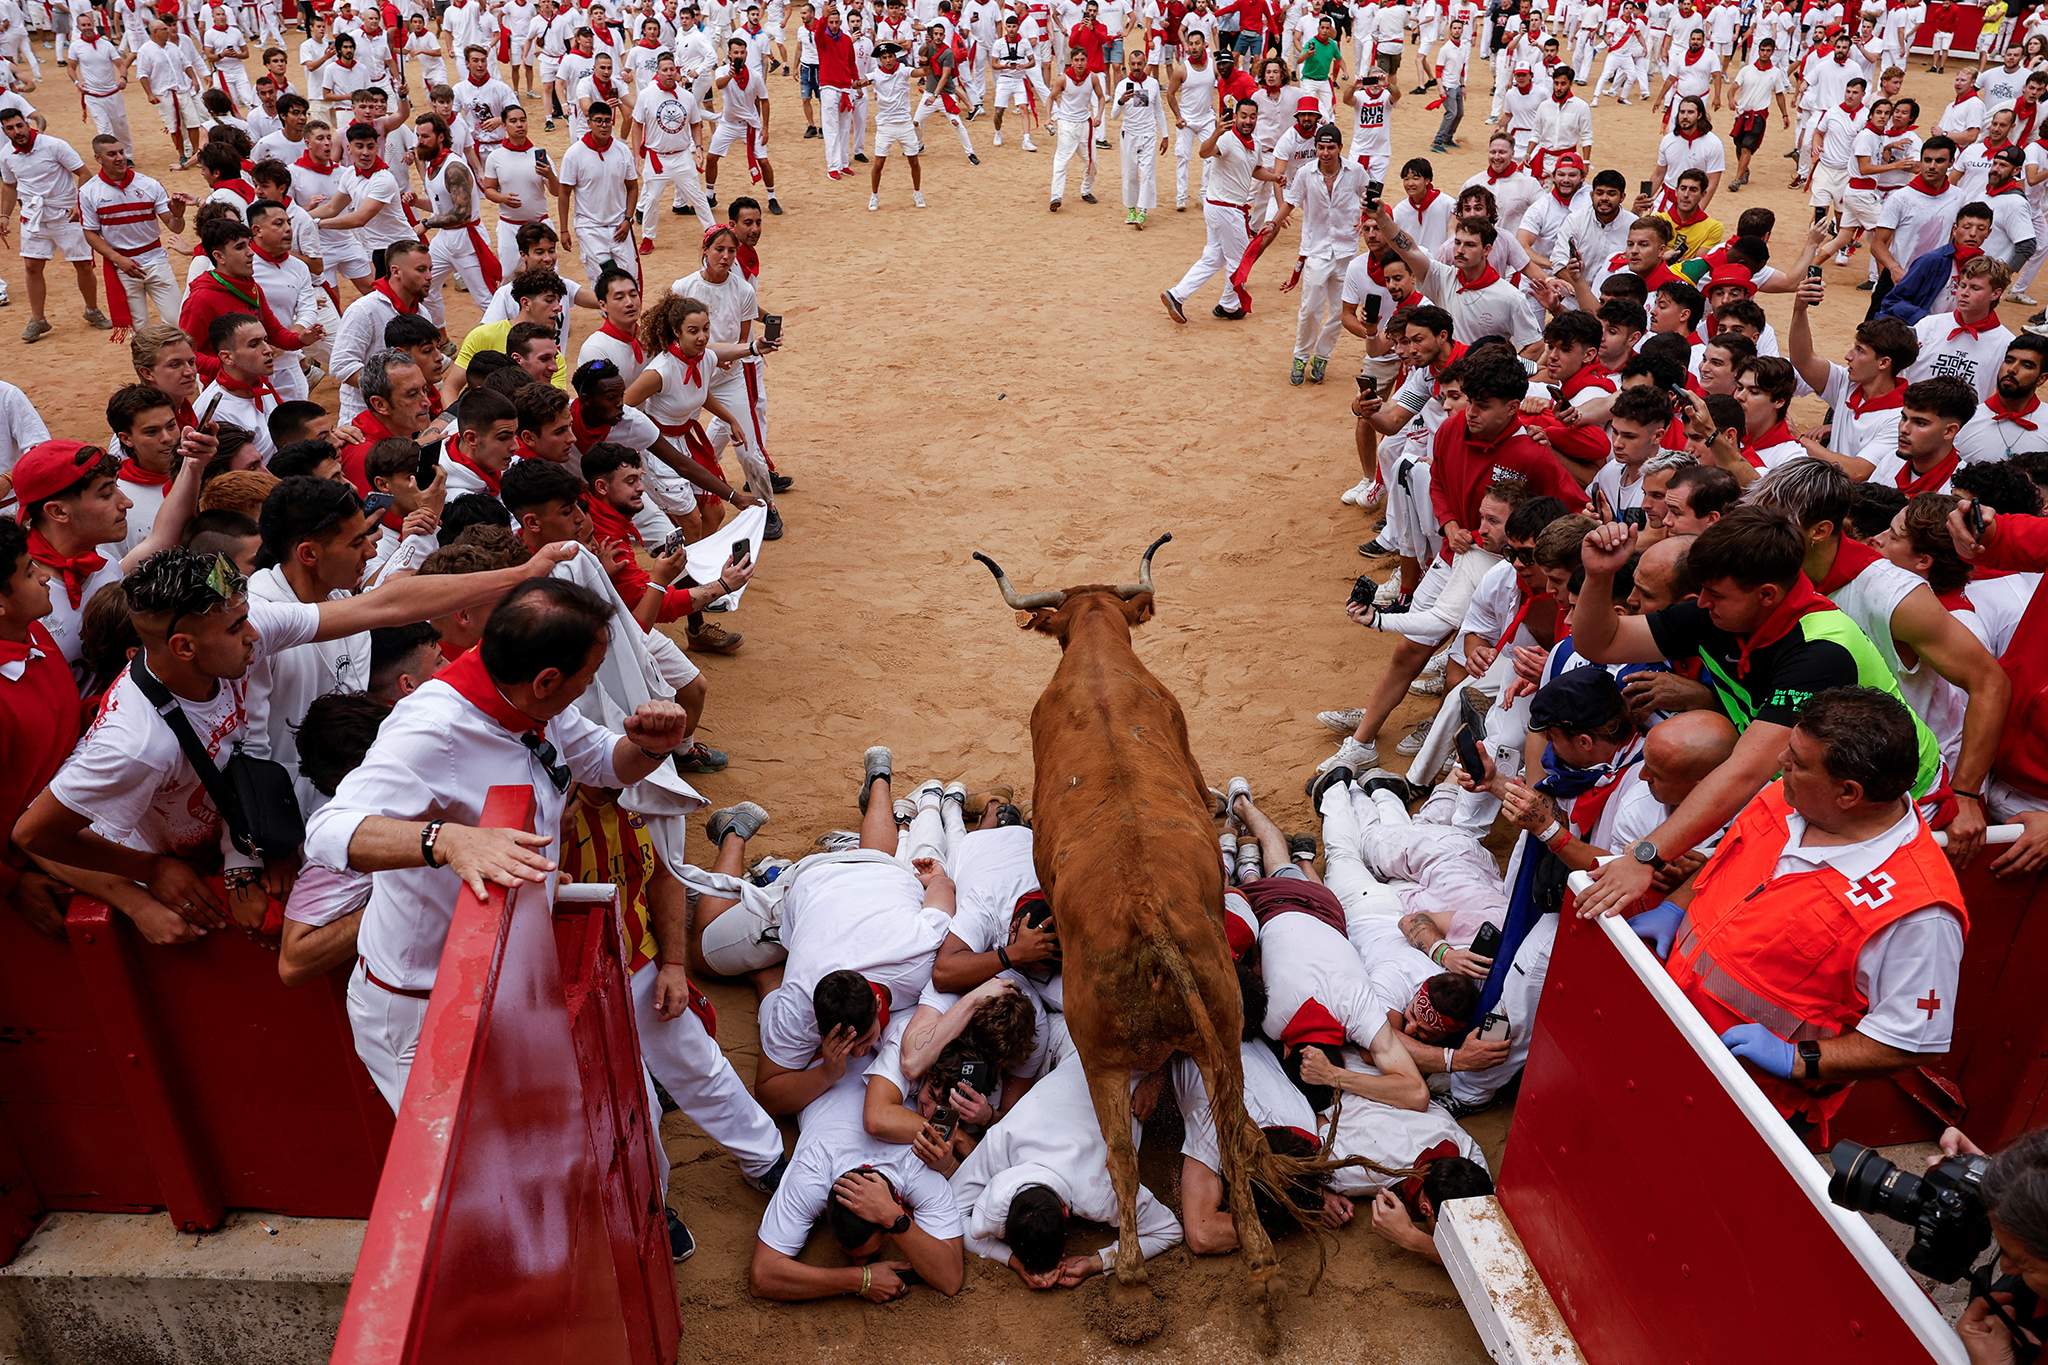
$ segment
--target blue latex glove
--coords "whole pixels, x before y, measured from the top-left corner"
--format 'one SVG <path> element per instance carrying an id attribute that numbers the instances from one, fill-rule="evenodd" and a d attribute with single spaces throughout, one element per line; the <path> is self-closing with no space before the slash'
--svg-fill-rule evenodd
<path id="1" fill-rule="evenodd" d="M 1660 962 L 1667 959 L 1673 945 L 1677 931 L 1685 916 L 1685 910 L 1667 899 L 1658 906 L 1630 917 L 1629 926 L 1651 949 Z"/>
<path id="2" fill-rule="evenodd" d="M 1785 1080 L 1790 1080 L 1797 1064 L 1797 1050 L 1794 1044 L 1779 1037 L 1765 1026 L 1757 1023 L 1748 1023 L 1733 1027 L 1720 1035 L 1721 1040 L 1738 1059 L 1747 1062 L 1761 1072 Z"/>

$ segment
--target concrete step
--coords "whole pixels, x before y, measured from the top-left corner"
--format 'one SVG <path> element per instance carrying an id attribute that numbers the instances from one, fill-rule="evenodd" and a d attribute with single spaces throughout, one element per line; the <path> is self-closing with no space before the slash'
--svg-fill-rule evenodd
<path id="1" fill-rule="evenodd" d="M 49 1214 L 12 1263 L 0 1268 L 0 1365 L 250 1365 L 324 1365 L 331 1353 L 366 1224 L 355 1220 L 296 1219 L 256 1213 L 234 1213 L 215 1233 L 180 1234 L 165 1215 Z"/>

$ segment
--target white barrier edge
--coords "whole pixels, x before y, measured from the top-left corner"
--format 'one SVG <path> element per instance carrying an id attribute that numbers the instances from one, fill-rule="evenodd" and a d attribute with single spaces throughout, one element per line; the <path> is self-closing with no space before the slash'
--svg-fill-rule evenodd
<path id="1" fill-rule="evenodd" d="M 1908 1271 L 1858 1213 L 1836 1206 L 1828 1196 L 1824 1167 L 1809 1153 L 1738 1061 L 1689 1002 L 1622 915 L 1602 916 L 1599 922 L 1612 944 L 1735 1102 L 1814 1207 L 1818 1210 L 1935 1359 L 1965 1365 L 1967 1358 L 1959 1338 Z M 1591 887 L 1591 874 L 1578 871 L 1568 881 L 1575 896 Z"/>

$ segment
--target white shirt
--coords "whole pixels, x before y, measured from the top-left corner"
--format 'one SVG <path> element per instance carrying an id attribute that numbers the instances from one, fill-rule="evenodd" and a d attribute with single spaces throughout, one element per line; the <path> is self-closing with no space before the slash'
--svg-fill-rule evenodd
<path id="1" fill-rule="evenodd" d="M 962 1216 L 948 1181 L 917 1158 L 909 1145 L 882 1141 L 867 1134 L 863 1120 L 865 1093 L 862 1075 L 851 1071 L 804 1109 L 799 1134 L 788 1165 L 763 1214 L 758 1240 L 791 1258 L 800 1255 L 817 1221 L 824 1215 L 834 1183 L 849 1171 L 866 1165 L 883 1175 L 907 1204 L 918 1229 L 942 1242 L 962 1235 Z"/>
<path id="2" fill-rule="evenodd" d="M 1947 1051 L 1952 1035 L 1957 982 L 1964 943 L 1961 921 L 1948 907 L 1937 905 L 1918 908 L 1874 934 L 1857 955 L 1856 986 L 1870 1003 L 1855 1031 L 1901 1050 L 1926 1053 Z M 1872 875 L 1885 861 L 1917 835 L 1921 820 L 1909 802 L 1899 820 L 1880 835 L 1848 845 L 1804 847 L 1807 823 L 1795 810 L 1787 814 L 1788 839 L 1772 874 L 1773 879 L 1827 868 L 1853 885 Z M 1923 999 L 1937 1002 L 1931 1009 L 1918 1003 Z"/>
<path id="3" fill-rule="evenodd" d="M 574 191 L 574 232 L 613 232 L 625 221 L 631 206 L 626 185 L 637 178 L 637 165 L 625 142 L 615 137 L 601 153 L 579 138 L 563 156 L 558 173 L 559 184 Z"/>
<path id="4" fill-rule="evenodd" d="M 173 92 L 192 92 L 195 88 L 187 58 L 179 46 L 145 42 L 137 53 L 132 73 L 145 85 L 147 90 L 161 98 Z"/>
<path id="5" fill-rule="evenodd" d="M 1455 339 L 1468 345 L 1482 337 L 1493 335 L 1506 336 L 1517 351 L 1540 339 L 1541 333 L 1531 318 L 1523 296 L 1503 275 L 1481 289 L 1461 289 L 1457 270 L 1452 264 L 1431 260 L 1427 280 L 1422 284 L 1425 293 L 1452 314 Z M 1500 240 L 1513 240 L 1504 235 Z"/>
<path id="6" fill-rule="evenodd" d="M 1386 999 L 1345 935 L 1306 913 L 1288 910 L 1266 921 L 1259 933 L 1268 998 L 1263 1031 L 1276 1040 L 1305 1003 L 1315 1000 L 1341 1024 L 1351 1042 L 1366 1049 L 1388 1024 L 1387 1011 L 1407 1002 Z"/>
<path id="7" fill-rule="evenodd" d="M 1111 107 L 1118 110 L 1122 121 L 1120 127 L 1123 136 L 1135 138 L 1158 138 L 1163 131 L 1161 92 L 1157 80 L 1148 76 L 1142 81 L 1134 82 L 1127 79 L 1119 81 L 1111 95 Z"/>
<path id="8" fill-rule="evenodd" d="M 1545 98 L 1535 112 L 1533 125 L 1535 145 L 1555 151 L 1579 148 L 1593 143 L 1593 129 L 1589 106 L 1584 99 L 1574 95 L 1561 103 L 1552 98 Z"/>
<path id="9" fill-rule="evenodd" d="M 632 117 L 642 128 L 645 147 L 663 156 L 689 150 L 694 146 L 693 125 L 701 118 L 696 99 L 687 88 L 680 85 L 673 91 L 664 91 L 651 79 L 639 93 L 634 103 Z"/>
<path id="10" fill-rule="evenodd" d="M 1518 223 L 1522 215 L 1544 190 L 1536 179 L 1520 169 L 1495 181 L 1490 181 L 1487 172 L 1483 169 L 1463 183 L 1461 189 L 1482 186 L 1494 193 L 1498 210 L 1497 223 L 1503 226 L 1502 236 L 1512 237 L 1512 226 Z"/>
<path id="11" fill-rule="evenodd" d="M 1950 338 L 1958 322 L 1954 311 L 1928 315 L 1914 326 L 1921 348 L 1919 357 L 1903 376 L 1910 381 L 1935 377 L 1957 378 L 1974 386 L 1981 400 L 1995 390 L 1998 369 L 2014 333 L 2001 324 L 1978 336 L 1966 334 Z"/>
<path id="12" fill-rule="evenodd" d="M 738 343 L 741 327 L 759 314 L 756 290 L 735 264 L 723 283 L 713 284 L 700 271 L 678 280 L 671 286 L 674 295 L 693 297 L 706 304 L 710 311 L 712 343 Z"/>
<path id="13" fill-rule="evenodd" d="M 1438 191 L 1419 210 L 1404 192 L 1390 204 L 1390 213 L 1398 229 L 1406 232 L 1426 251 L 1432 251 L 1449 237 L 1456 204 L 1455 196 Z"/>
<path id="14" fill-rule="evenodd" d="M 1340 160 L 1335 175 L 1326 177 L 1317 162 L 1312 160 L 1297 170 L 1285 190 L 1285 202 L 1302 210 L 1299 253 L 1306 258 L 1325 261 L 1347 260 L 1359 253 L 1358 221 L 1368 183 L 1368 173 L 1354 160 Z"/>
<path id="15" fill-rule="evenodd" d="M 368 690 L 372 634 L 365 632 L 269 653 L 261 663 L 252 666 L 248 748 L 255 756 L 272 758 L 289 769 L 300 786 L 301 808 L 318 803 L 318 792 L 299 774 L 296 731 L 314 700 L 329 693 Z M 247 583 L 250 599 L 296 605 L 299 600 L 279 567 L 259 570 Z M 350 594 L 334 591 L 328 600 L 345 600 Z"/>
<path id="16" fill-rule="evenodd" d="M 127 847 L 157 853 L 205 859 L 227 842 L 222 822 L 168 724 L 152 708 L 126 669 L 110 691 L 97 720 L 50 785 L 50 792 L 68 809 L 89 819 L 94 833 Z M 231 746 L 246 734 L 248 677 L 220 683 L 213 697 L 203 702 L 175 699 L 216 764 L 226 761 Z M 249 607 L 257 661 L 311 639 L 319 628 L 319 613 L 315 607 L 250 600 Z M 52 597 L 64 596 L 60 584 Z"/>
<path id="17" fill-rule="evenodd" d="M 1954 443 L 1965 464 L 2001 460 L 2020 452 L 2048 449 L 2048 411 L 2043 410 L 2035 399 L 2036 406 L 2022 414 L 2026 420 L 2034 424 L 2034 430 L 2027 430 L 2012 422 L 1996 419 L 1987 406 L 1980 406 L 1969 422 L 1958 433 Z"/>
<path id="18" fill-rule="evenodd" d="M 103 35 L 88 43 L 82 38 L 74 38 L 67 52 L 68 59 L 79 63 L 79 76 L 84 92 L 91 95 L 107 95 L 115 92 L 121 78 L 117 67 L 121 49 Z"/>
<path id="19" fill-rule="evenodd" d="M 1790 87 L 1781 53 L 1769 70 L 1759 69 L 1753 62 L 1741 68 L 1736 74 L 1734 84 L 1734 107 L 1737 114 L 1767 110 L 1775 96 L 1789 92 Z"/>
<path id="20" fill-rule="evenodd" d="M 1287 1077 L 1273 1051 L 1263 1039 L 1240 1042 L 1244 1105 L 1249 1116 L 1259 1128 L 1288 1127 L 1315 1134 L 1316 1116 L 1304 1094 Z M 1222 1171 L 1216 1127 L 1200 1069 L 1192 1057 L 1182 1054 L 1173 1059 L 1171 1073 L 1184 1125 L 1181 1154 L 1199 1162 L 1220 1176 Z"/>
<path id="21" fill-rule="evenodd" d="M 1118 1200 L 1108 1172 L 1108 1155 L 1078 1055 L 1066 1057 L 1014 1105 L 988 1133 L 951 1179 L 952 1190 L 966 1223 L 966 1246 L 977 1255 L 1004 1263 L 1012 1253 L 1002 1238 L 1014 1196 L 1029 1185 L 1046 1185 L 1068 1206 L 1072 1218 L 1116 1226 L 1119 1217 Z M 1147 1260 L 1181 1241 L 1179 1220 L 1141 1184 L 1136 1190 L 1136 1222 L 1141 1256 Z M 1114 1263 L 1116 1242 L 1101 1253 L 1104 1264 Z M 1130 1136 L 1135 1147 L 1142 1132 L 1134 1115 Z"/>
<path id="22" fill-rule="evenodd" d="M 1988 115 L 1984 101 L 1975 94 L 1964 99 L 1952 101 L 1942 115 L 1937 127 L 1937 132 L 1955 139 L 1958 135 L 1982 129 Z"/>
<path id="23" fill-rule="evenodd" d="M 1967 202 L 1952 183 L 1939 194 L 1926 194 L 1914 182 L 1885 196 L 1877 227 L 1893 229 L 1891 251 L 1894 258 L 1905 265 L 1946 242 L 1955 213 Z"/>
<path id="24" fill-rule="evenodd" d="M 0 379 L 0 474 L 10 475 L 22 452 L 49 438 L 48 428 L 32 402 L 19 386 Z M 0 502 L 0 515 L 14 516 L 15 500 L 10 490 Z M 61 585 L 53 595 L 62 596 Z"/>
<path id="25" fill-rule="evenodd" d="M 331 372 L 339 383 L 339 418 L 345 423 L 366 408 L 359 386 L 354 381 L 371 352 L 384 349 L 383 335 L 386 324 L 398 315 L 390 300 L 379 290 L 353 300 L 343 314 L 334 336 L 331 351 Z"/>
<path id="26" fill-rule="evenodd" d="M 39 227 L 57 225 L 69 219 L 78 202 L 78 184 L 74 174 L 85 165 L 75 150 L 65 141 L 45 133 L 36 133 L 27 152 L 17 151 L 11 142 L 0 142 L 0 181 L 16 187 L 23 224 Z"/>
<path id="27" fill-rule="evenodd" d="M 763 1056 L 791 1070 L 807 1068 L 817 1055 L 820 1035 L 811 995 L 816 983 L 835 970 L 853 970 L 890 993 L 892 1013 L 913 1007 L 930 976 L 937 949 L 951 921 L 943 911 L 924 908 L 922 889 L 913 875 L 887 857 L 865 859 L 814 859 L 783 875 L 793 880 L 782 903 L 781 936 L 787 952 L 782 983 L 761 1000 L 758 1013 Z"/>
<path id="28" fill-rule="evenodd" d="M 169 211 L 169 201 L 163 186 L 155 179 L 135 171 L 125 186 L 114 186 L 101 175 L 92 176 L 77 189 L 82 227 L 99 233 L 109 246 L 132 258 L 146 259 L 163 254 L 159 219 Z"/>
<path id="29" fill-rule="evenodd" d="M 307 860 L 347 868 L 349 843 L 363 820 L 372 816 L 476 825 L 491 786 L 531 786 L 537 799 L 534 829 L 551 837 L 542 855 L 555 860 L 565 797 L 518 736 L 498 724 L 443 681 L 431 680 L 403 698 L 384 721 L 362 764 L 343 779 L 334 798 L 309 819 L 304 852 Z M 461 883 L 455 873 L 445 867 L 377 871 L 358 935 L 358 950 L 379 980 L 404 989 L 431 989 Z M 576 780 L 604 787 L 621 786 L 612 759 L 619 735 L 593 723 L 574 706 L 547 722 L 543 736 Z M 274 605 L 251 600 L 251 611 Z"/>
<path id="30" fill-rule="evenodd" d="M 513 150 L 501 142 L 490 148 L 484 162 L 483 175 L 497 182 L 499 193 L 518 198 L 517 207 L 500 206 L 500 222 L 530 223 L 546 219 L 549 209 L 548 188 L 539 171 L 536 153 L 541 150 L 536 144 L 522 150 Z"/>
<path id="31" fill-rule="evenodd" d="M 1233 131 L 1226 130 L 1217 137 L 1215 154 L 1205 165 L 1202 190 L 1204 200 L 1234 206 L 1249 204 L 1253 188 L 1252 170 L 1257 163 L 1257 152 Z"/>
<path id="32" fill-rule="evenodd" d="M 372 875 L 348 870 L 338 870 L 310 861 L 301 867 L 295 879 L 283 913 L 286 920 L 316 928 L 332 923 L 366 907 L 372 890 Z"/>
<path id="33" fill-rule="evenodd" d="M 353 213 L 372 201 L 382 206 L 368 221 L 356 229 L 365 248 L 373 252 L 414 236 L 416 231 L 406 219 L 401 199 L 402 188 L 392 170 L 374 170 L 367 175 L 346 164 L 336 178 L 335 192 L 348 197 L 349 207 L 343 213 Z"/>

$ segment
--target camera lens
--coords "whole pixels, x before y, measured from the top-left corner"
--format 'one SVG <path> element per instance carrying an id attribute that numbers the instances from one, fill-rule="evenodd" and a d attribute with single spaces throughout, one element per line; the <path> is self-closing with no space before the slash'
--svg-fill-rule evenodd
<path id="1" fill-rule="evenodd" d="M 1859 1212 L 1874 1213 L 1908 1224 L 1913 1224 L 1926 1197 L 1924 1180 L 1903 1171 L 1872 1148 L 1844 1140 L 1831 1149 L 1830 1160 L 1835 1169 L 1829 1183 L 1829 1196 L 1836 1204 Z"/>

